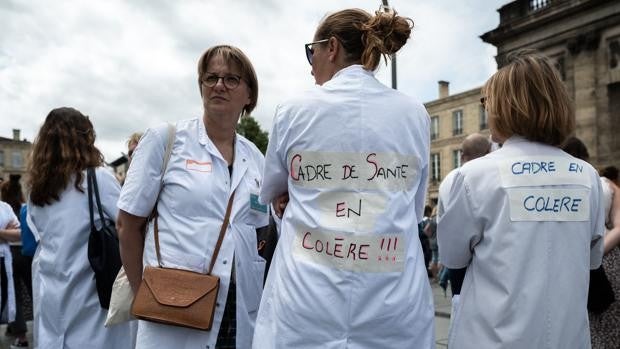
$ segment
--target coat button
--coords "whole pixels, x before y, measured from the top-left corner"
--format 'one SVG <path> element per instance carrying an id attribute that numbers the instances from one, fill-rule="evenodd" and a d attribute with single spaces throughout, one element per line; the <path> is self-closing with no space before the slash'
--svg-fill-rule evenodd
<path id="1" fill-rule="evenodd" d="M 225 260 L 224 259 L 223 264 L 227 264 L 227 260 Z"/>

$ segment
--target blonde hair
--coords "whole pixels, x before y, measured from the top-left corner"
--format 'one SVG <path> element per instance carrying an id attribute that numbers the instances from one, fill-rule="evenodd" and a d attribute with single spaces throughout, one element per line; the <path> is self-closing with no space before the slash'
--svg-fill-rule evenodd
<path id="1" fill-rule="evenodd" d="M 320 40 L 336 37 L 343 47 L 349 62 L 361 62 L 365 69 L 374 71 L 377 67 L 382 56 L 394 54 L 407 42 L 414 24 L 410 18 L 398 16 L 396 12 L 390 9 L 386 12 L 382 10 L 376 11 L 374 17 L 362 9 L 346 9 L 327 16 L 320 24 L 315 35 L 315 39 Z"/>
<path id="2" fill-rule="evenodd" d="M 143 134 L 144 133 L 138 132 L 136 132 L 132 134 L 127 141 L 127 144 L 128 146 L 132 144 L 138 144 Z"/>
<path id="3" fill-rule="evenodd" d="M 497 71 L 486 83 L 482 89 L 482 93 L 486 100 L 486 107 L 489 114 L 489 121 L 493 130 L 503 137 L 507 138 L 513 135 L 519 135 L 529 140 L 556 146 L 561 145 L 567 137 L 573 133 L 575 126 L 572 104 L 565 87 L 557 71 L 545 56 L 527 51 L 522 51 L 511 57 L 510 63 Z"/>
<path id="4" fill-rule="evenodd" d="M 198 84 L 202 95 L 201 83 L 202 77 L 206 74 L 208 65 L 212 58 L 217 56 L 221 56 L 225 62 L 229 65 L 233 64 L 240 69 L 241 78 L 245 81 L 249 89 L 250 103 L 243 107 L 242 116 L 248 115 L 253 111 L 257 104 L 258 94 L 258 82 L 256 73 L 250 60 L 239 48 L 229 45 L 218 45 L 210 48 L 202 54 L 198 62 Z"/>

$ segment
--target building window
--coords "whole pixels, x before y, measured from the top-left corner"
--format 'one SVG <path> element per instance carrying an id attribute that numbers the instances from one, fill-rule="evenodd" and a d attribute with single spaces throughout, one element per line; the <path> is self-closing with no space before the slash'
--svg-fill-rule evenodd
<path id="1" fill-rule="evenodd" d="M 2 150 L 0 150 L 0 167 L 4 167 L 4 151 Z"/>
<path id="2" fill-rule="evenodd" d="M 440 154 L 438 153 L 434 153 L 432 154 L 431 155 L 431 179 L 434 181 L 440 181 L 441 179 L 440 164 Z"/>
<path id="3" fill-rule="evenodd" d="M 458 150 L 453 150 L 453 167 L 456 168 L 460 167 L 461 166 L 461 162 L 462 150 L 460 149 L 456 149 Z"/>
<path id="4" fill-rule="evenodd" d="M 488 128 L 488 115 L 486 110 L 484 106 L 482 105 L 480 105 L 479 118 L 479 122 L 480 130 L 483 130 Z"/>
<path id="5" fill-rule="evenodd" d="M 12 154 L 12 167 L 16 169 L 19 168 L 21 168 L 23 164 L 22 157 L 22 153 L 18 151 L 14 151 Z"/>
<path id="6" fill-rule="evenodd" d="M 609 44 L 609 65 L 610 69 L 614 69 L 620 66 L 620 40 L 615 39 L 617 40 L 610 41 Z"/>
<path id="7" fill-rule="evenodd" d="M 431 140 L 434 140 L 438 138 L 439 134 L 439 120 L 438 116 L 432 116 L 431 119 Z"/>
<path id="8" fill-rule="evenodd" d="M 453 136 L 459 135 L 463 133 L 463 111 L 461 110 L 457 110 L 453 112 Z"/>

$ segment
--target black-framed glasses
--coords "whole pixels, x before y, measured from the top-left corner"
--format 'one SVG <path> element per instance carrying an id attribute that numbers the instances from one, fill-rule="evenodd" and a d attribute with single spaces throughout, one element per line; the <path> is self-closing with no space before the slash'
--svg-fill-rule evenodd
<path id="1" fill-rule="evenodd" d="M 323 39 L 317 41 L 305 44 L 305 51 L 307 59 L 310 65 L 312 65 L 312 60 L 314 52 L 313 44 L 323 43 L 329 41 L 329 39 Z"/>
<path id="2" fill-rule="evenodd" d="M 214 74 L 208 74 L 201 79 L 202 84 L 208 87 L 214 87 L 218 82 L 221 78 L 224 85 L 227 89 L 232 90 L 238 87 L 242 79 L 239 75 L 229 74 L 221 76 Z"/>

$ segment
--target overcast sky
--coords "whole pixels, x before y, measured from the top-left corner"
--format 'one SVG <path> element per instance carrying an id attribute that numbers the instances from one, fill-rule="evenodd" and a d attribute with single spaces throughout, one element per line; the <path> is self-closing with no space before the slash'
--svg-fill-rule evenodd
<path id="1" fill-rule="evenodd" d="M 97 143 L 109 163 L 126 151 L 124 142 L 130 134 L 162 122 L 191 118 L 201 114 L 201 102 L 196 81 L 197 59 L 208 47 L 223 43 L 238 46 L 250 57 L 259 76 L 259 101 L 253 115 L 265 130 L 270 131 L 274 111 L 277 104 L 314 84 L 302 45 L 311 41 L 317 25 L 326 13 L 352 7 L 373 11 L 378 9 L 380 1 L 354 0 L 201 0 L 167 1 L 163 0 L 51 1 L 0 0 L 0 136 L 12 137 L 12 129 L 21 128 L 22 138 L 33 139 L 48 112 L 55 107 L 71 106 L 90 116 L 97 133 Z M 495 47 L 482 42 L 478 36 L 497 27 L 500 15 L 496 11 L 509 0 L 391 0 L 390 4 L 402 15 L 410 17 L 416 22 L 411 39 L 398 54 L 398 88 L 423 103 L 437 98 L 437 80 L 450 81 L 450 93 L 456 93 L 480 86 L 495 70 Z M 383 64 L 375 76 L 390 85 L 390 69 Z"/>

